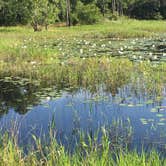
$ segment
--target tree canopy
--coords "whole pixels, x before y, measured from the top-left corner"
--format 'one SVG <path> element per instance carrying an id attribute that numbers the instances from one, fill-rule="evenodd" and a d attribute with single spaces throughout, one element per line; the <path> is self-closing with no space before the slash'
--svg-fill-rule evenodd
<path id="1" fill-rule="evenodd" d="M 68 26 L 78 24 L 91 24 L 95 23 L 104 17 L 110 19 L 117 19 L 120 15 L 125 15 L 131 18 L 142 19 L 166 19 L 166 0 L 0 0 L 0 25 L 5 26 L 21 24 L 26 24 L 30 23 L 34 29 L 34 30 L 38 30 L 38 25 L 43 25 L 47 28 L 50 23 L 62 22 L 66 22 Z"/>

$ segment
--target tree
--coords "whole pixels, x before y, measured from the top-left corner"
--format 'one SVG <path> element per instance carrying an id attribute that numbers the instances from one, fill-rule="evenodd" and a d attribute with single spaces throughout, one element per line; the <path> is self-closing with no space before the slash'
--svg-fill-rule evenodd
<path id="1" fill-rule="evenodd" d="M 160 0 L 160 12 L 164 19 L 166 19 L 166 0 Z"/>
<path id="2" fill-rule="evenodd" d="M 109 4 L 110 0 L 97 0 L 97 2 L 96 3 L 100 10 L 103 16 L 104 17 L 108 10 L 108 2 Z"/>
<path id="3" fill-rule="evenodd" d="M 41 3 L 45 1 L 35 0 L 34 0 L 33 5 L 33 7 L 31 15 L 31 24 L 34 30 L 35 31 L 39 31 L 39 27 L 37 26 L 41 25 L 42 21 L 42 10 L 44 10 L 43 7 L 43 3 Z"/>
<path id="4" fill-rule="evenodd" d="M 32 0 L 0 0 L 0 25 L 10 25 L 23 24 L 27 24 L 30 19 L 30 15 L 31 13 L 30 11 L 32 7 Z"/>
<path id="5" fill-rule="evenodd" d="M 56 2 L 53 0 L 52 1 L 44 0 L 43 4 L 42 17 L 42 22 L 45 26 L 46 31 L 48 29 L 48 25 L 51 23 L 54 23 L 58 16 L 58 8 L 56 6 Z"/>
<path id="6" fill-rule="evenodd" d="M 71 11 L 70 0 L 66 0 L 66 24 L 67 26 L 71 26 Z"/>
<path id="7" fill-rule="evenodd" d="M 135 18 L 142 19 L 161 19 L 160 10 L 160 5 L 159 1 L 153 0 L 143 0 L 145 1 L 140 0 L 138 1 L 137 1 L 134 3 L 133 4 L 130 10 L 130 15 Z"/>
<path id="8" fill-rule="evenodd" d="M 84 24 L 94 23 L 99 20 L 101 13 L 105 17 L 113 19 L 117 19 L 117 16 L 126 15 L 138 19 L 157 19 L 166 18 L 166 0 L 0 0 L 0 25 L 7 26 L 14 25 L 31 23 L 32 27 L 33 27 L 34 31 L 38 31 L 40 26 L 40 25 L 45 26 L 45 29 L 47 29 L 49 24 L 57 22 L 57 21 L 62 22 L 66 22 L 67 26 L 74 25 L 79 24 L 77 23 Z"/>
<path id="9" fill-rule="evenodd" d="M 39 27 L 39 25 L 44 25 L 46 30 L 47 30 L 49 24 L 55 22 L 55 17 L 56 19 L 58 12 L 57 14 L 56 7 L 53 2 L 55 1 L 50 2 L 47 0 L 34 0 L 32 12 L 31 17 L 31 24 L 35 32 L 36 31 L 42 30 Z"/>

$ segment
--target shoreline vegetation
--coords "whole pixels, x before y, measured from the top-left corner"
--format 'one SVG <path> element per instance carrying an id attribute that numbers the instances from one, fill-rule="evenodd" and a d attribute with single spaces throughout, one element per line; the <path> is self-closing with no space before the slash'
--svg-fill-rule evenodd
<path id="1" fill-rule="evenodd" d="M 116 21 L 104 21 L 97 24 L 91 25 L 80 25 L 69 27 L 59 27 L 55 25 L 50 25 L 50 26 L 49 30 L 45 30 L 34 33 L 33 32 L 29 25 L 25 26 L 1 26 L 0 28 L 1 36 L 5 35 L 7 38 L 9 34 L 10 36 L 17 35 L 18 39 L 24 36 L 25 37 L 35 37 L 39 39 L 43 37 L 53 38 L 57 37 L 57 38 L 61 37 L 66 38 L 80 37 L 91 38 L 122 38 L 120 39 L 126 38 L 130 38 L 134 37 L 138 38 L 143 37 L 151 37 L 159 35 L 163 35 L 164 32 L 165 34 L 165 30 L 166 22 L 163 20 L 139 20 L 122 18 Z M 48 35 L 46 36 L 41 36 L 43 35 Z"/>
<path id="2" fill-rule="evenodd" d="M 130 147 L 133 133 L 133 129 L 130 123 L 130 120 L 124 121 L 120 119 L 114 119 L 110 126 L 104 126 L 100 128 L 95 132 L 79 130 L 79 128 L 72 136 L 75 141 L 74 143 L 70 137 L 67 144 L 68 145 L 61 143 L 61 140 L 57 140 L 57 136 L 56 123 L 53 118 L 50 122 L 48 126 L 48 132 L 46 135 L 41 133 L 38 135 L 33 134 L 33 129 L 27 135 L 28 139 L 27 143 L 19 142 L 25 139 L 18 130 L 21 124 L 17 121 L 11 121 L 11 128 L 1 133 L 0 140 L 0 165 L 15 166 L 27 166 L 31 165 L 34 166 L 38 165 L 49 166 L 60 165 L 71 166 L 76 165 L 101 166 L 99 165 L 106 166 L 108 165 L 113 166 L 117 165 L 118 166 L 138 165 L 145 166 L 162 166 L 166 164 L 165 151 L 165 147 L 161 147 L 161 150 L 153 148 L 153 146 L 148 149 L 142 146 L 142 150 L 136 150 L 140 147 L 134 148 Z"/>
<path id="3" fill-rule="evenodd" d="M 31 134 L 33 144 L 25 146 L 29 148 L 25 151 L 24 147 L 19 146 L 17 142 L 17 135 L 15 136 L 13 130 L 10 137 L 7 132 L 1 137 L 0 142 L 0 165 L 15 166 L 26 166 L 30 165 L 33 166 L 40 165 L 47 166 L 47 165 L 51 166 L 55 165 L 62 166 L 71 166 L 75 165 L 76 166 L 80 165 L 80 166 L 84 165 L 93 166 L 104 166 L 108 165 L 113 166 L 117 165 L 118 166 L 138 166 L 136 165 L 145 166 L 162 166 L 166 164 L 166 160 L 165 157 L 155 150 L 151 148 L 151 151 L 145 152 L 143 149 L 141 152 L 137 152 L 137 150 L 128 150 L 127 145 L 123 144 L 116 144 L 109 136 L 109 132 L 112 132 L 102 127 L 102 136 L 99 142 L 96 136 L 92 136 L 89 134 L 85 135 L 85 133 L 80 133 L 79 137 L 79 141 L 75 147 L 71 152 L 67 150 L 62 144 L 56 141 L 56 132 L 52 129 L 50 129 L 48 138 L 49 136 L 49 144 L 47 141 L 43 142 L 41 138 L 37 138 L 35 135 Z"/>

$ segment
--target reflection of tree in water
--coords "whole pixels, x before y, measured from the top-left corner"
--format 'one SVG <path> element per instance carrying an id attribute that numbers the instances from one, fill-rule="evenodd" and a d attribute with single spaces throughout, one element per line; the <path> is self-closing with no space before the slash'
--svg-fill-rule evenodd
<path id="1" fill-rule="evenodd" d="M 35 105 L 39 104 L 41 101 L 41 99 L 47 99 L 48 96 L 55 97 L 60 95 L 64 91 L 63 90 L 68 92 L 69 93 L 74 95 L 78 92 L 81 87 L 82 90 L 82 88 L 90 91 L 90 93 L 95 94 L 100 91 L 110 93 L 114 96 L 119 92 L 118 88 L 122 88 L 125 92 L 122 94 L 126 94 L 130 93 L 135 94 L 136 97 L 141 98 L 146 95 L 143 93 L 145 89 L 141 86 L 137 84 L 134 84 L 137 86 L 130 86 L 126 89 L 124 86 L 127 82 L 124 80 L 116 82 L 108 83 L 104 85 L 98 85 L 88 86 L 82 85 L 78 83 L 78 85 L 72 86 L 71 84 L 64 82 L 53 82 L 49 83 L 46 81 L 44 81 L 39 84 L 39 82 L 31 82 L 27 79 L 16 78 L 12 78 L 8 77 L 9 78 L 0 79 L 0 115 L 7 113 L 10 108 L 12 108 L 17 112 L 20 114 L 25 114 L 29 109 Z M 161 96 L 156 90 L 153 90 L 150 94 L 156 96 L 156 95 Z M 146 93 L 149 94 L 147 91 Z M 55 84 L 54 86 L 52 85 Z"/>
<path id="2" fill-rule="evenodd" d="M 20 83 L 15 81 L 10 80 L 12 81 L 1 80 L 0 83 L 0 88 L 1 86 L 0 93 L 0 113 L 1 115 L 5 113 L 7 113 L 10 108 L 14 108 L 15 111 L 21 114 L 23 114 L 27 112 L 28 111 L 27 108 L 28 106 L 37 104 L 39 101 L 39 100 L 34 94 L 35 90 L 36 91 L 40 89 L 35 86 L 35 85 L 29 83 L 25 83 L 25 85 L 20 85 Z"/>
<path id="3" fill-rule="evenodd" d="M 15 112 L 17 112 L 20 114 L 25 114 L 29 109 L 30 108 L 40 103 L 41 101 L 41 99 L 47 99 L 48 96 L 55 97 L 61 95 L 62 91 L 66 89 L 69 93 L 72 93 L 77 91 L 77 88 L 70 88 L 64 84 L 57 84 L 56 87 L 51 84 L 43 81 L 40 85 L 38 81 L 32 83 L 27 79 L 15 79 L 8 77 L 10 78 L 4 79 L 0 79 L 0 115 L 7 114 L 10 108 L 13 108 Z"/>
<path id="4" fill-rule="evenodd" d="M 54 93 L 54 98 L 58 93 L 58 96 L 61 92 L 61 90 L 64 90 L 68 92 L 69 93 L 75 94 L 78 90 L 81 85 L 77 85 L 77 87 L 71 87 L 71 85 L 65 84 L 65 82 L 61 84 L 55 83 L 56 85 L 56 89 L 57 90 L 49 88 L 52 86 L 44 82 L 41 82 L 43 83 L 39 85 L 34 83 L 31 83 L 27 80 L 19 79 L 9 78 L 5 79 L 5 78 L 0 80 L 0 115 L 7 113 L 10 108 L 12 108 L 17 112 L 21 114 L 25 114 L 28 110 L 28 108 L 29 108 L 40 103 L 41 99 L 41 96 L 49 96 L 49 92 Z M 93 93 L 94 93 L 98 90 L 97 86 L 94 85 L 94 86 L 87 88 Z M 115 91 L 116 91 L 114 86 L 112 86 Z M 43 91 L 43 89 L 48 89 L 45 91 Z"/>

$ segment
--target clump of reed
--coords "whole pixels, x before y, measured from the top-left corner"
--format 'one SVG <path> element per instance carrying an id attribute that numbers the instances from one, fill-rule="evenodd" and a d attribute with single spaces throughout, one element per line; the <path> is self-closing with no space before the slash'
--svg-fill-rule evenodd
<path id="1" fill-rule="evenodd" d="M 166 164 L 166 159 L 160 156 L 159 153 L 154 150 L 148 153 L 143 151 L 139 154 L 136 150 L 134 151 L 129 151 L 128 149 L 120 148 L 118 149 L 112 148 L 111 143 L 112 143 L 109 137 L 108 131 L 103 128 L 101 141 L 99 144 L 96 137 L 93 138 L 89 135 L 86 136 L 80 133 L 80 141 L 75 149 L 72 153 L 66 150 L 62 144 L 58 144 L 56 140 L 56 136 L 52 130 L 49 131 L 50 135 L 49 143 L 43 143 L 40 138 L 38 138 L 34 135 L 32 135 L 33 140 L 34 144 L 29 145 L 28 151 L 24 152 L 23 148 L 18 145 L 15 137 L 11 137 L 10 138 L 8 134 L 4 134 L 1 138 L 0 145 L 0 165 L 10 166 L 24 166 L 31 165 L 38 166 L 36 165 L 51 166 L 57 165 L 59 166 L 63 165 L 67 166 L 80 165 L 80 166 L 84 165 L 97 166 L 95 165 L 104 166 L 110 165 L 125 166 L 131 166 L 135 165 L 144 166 L 162 166 Z"/>
<path id="2" fill-rule="evenodd" d="M 39 83 L 45 82 L 49 85 L 56 85 L 61 88 L 66 87 L 75 87 L 73 88 L 83 87 L 91 89 L 94 89 L 101 85 L 104 85 L 107 91 L 110 91 L 115 94 L 118 88 L 119 88 L 126 84 L 131 83 L 135 86 L 139 79 L 139 81 L 149 92 L 155 90 L 161 92 L 166 83 L 166 73 L 165 71 L 166 67 L 166 63 L 154 64 L 147 61 L 135 63 L 127 59 L 122 59 L 108 57 L 92 58 L 80 58 L 72 57 L 61 61 L 55 58 L 51 63 L 45 64 L 44 61 L 39 62 L 35 61 L 30 61 L 32 62 L 17 60 L 19 61 L 15 63 L 5 62 L 0 63 L 0 78 L 9 77 L 16 77 L 27 78 L 32 81 L 37 79 Z"/>

